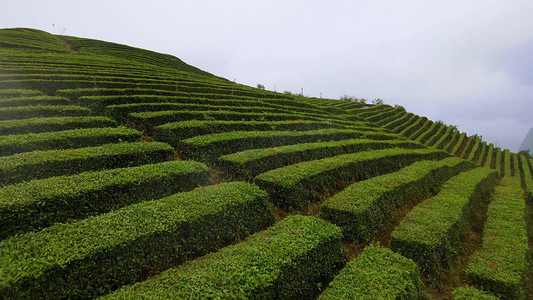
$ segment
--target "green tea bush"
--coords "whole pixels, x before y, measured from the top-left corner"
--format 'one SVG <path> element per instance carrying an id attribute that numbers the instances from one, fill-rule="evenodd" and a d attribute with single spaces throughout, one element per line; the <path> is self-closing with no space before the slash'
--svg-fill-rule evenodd
<path id="1" fill-rule="evenodd" d="M 342 191 L 324 202 L 321 208 L 320 216 L 325 219 L 335 224 L 343 229 L 343 237 L 348 240 L 354 240 L 358 243 L 363 243 L 375 236 L 382 227 L 401 210 L 424 199 L 433 195 L 445 181 L 461 172 L 474 168 L 475 164 L 455 157 L 451 157 L 438 161 L 424 161 L 416 162 L 396 172 L 352 184 Z"/>
<path id="2" fill-rule="evenodd" d="M 48 227 L 57 222 L 63 222 L 73 219 L 80 219 L 119 208 L 126 205 L 158 198 L 178 192 L 190 190 L 198 186 L 207 184 L 209 180 L 209 170 L 204 164 L 190 161 L 172 161 L 134 167 L 82 173 L 70 176 L 60 176 L 9 185 L 0 189 L 0 238 L 5 238 L 16 233 Z"/>
<path id="3" fill-rule="evenodd" d="M 274 219 L 268 207 L 265 193 L 255 186 L 240 181 L 199 188 L 193 191 L 177 194 L 158 200 L 134 204 L 109 213 L 66 224 L 57 224 L 40 232 L 20 235 L 4 241 L 0 245 L 0 261 L 3 275 L 0 279 L 0 298 L 91 298 L 111 291 L 122 285 L 134 282 L 161 271 L 235 242 L 272 224 Z"/>
<path id="4" fill-rule="evenodd" d="M 474 254 L 466 270 L 467 281 L 473 286 L 490 292 L 504 299 L 526 299 L 526 287 L 529 283 L 529 277 L 531 273 L 527 266 L 528 248 L 528 240 L 526 231 L 524 191 L 518 178 L 503 179 L 500 185 L 495 189 L 494 200 L 489 204 L 485 226 L 483 232 L 483 240 L 481 248 Z"/>
<path id="5" fill-rule="evenodd" d="M 393 252 L 389 249 L 376 246 L 368 246 L 364 250 L 357 258 L 347 264 L 329 285 L 329 287 L 319 296 L 319 300 L 332 299 L 421 299 L 426 299 L 422 291 L 422 285 L 417 264 L 411 260 Z"/>
<path id="6" fill-rule="evenodd" d="M 304 162 L 272 170 L 257 176 L 253 181 L 270 194 L 270 199 L 274 204 L 285 209 L 292 209 L 299 210 L 311 203 L 319 201 L 321 193 L 329 193 L 347 186 L 352 182 L 362 180 L 400 169 L 404 166 L 419 160 L 441 159 L 450 155 L 442 151 L 431 149 L 404 149 L 395 148 L 373 151 L 367 151 Z"/>
<path id="7" fill-rule="evenodd" d="M 237 131 L 207 135 L 199 136 L 179 141 L 177 145 L 171 140 L 160 139 L 176 147 L 180 150 L 183 157 L 213 163 L 217 161 L 220 156 L 245 150 L 271 147 L 310 142 L 329 141 L 356 138 L 366 138 L 379 140 L 394 139 L 399 136 L 393 134 L 368 132 L 346 129 L 320 129 L 322 130 L 302 131 Z"/>
<path id="8" fill-rule="evenodd" d="M 457 175 L 448 180 L 437 195 L 424 201 L 412 210 L 392 233 L 391 238 L 391 249 L 417 262 L 423 272 L 432 276 L 442 267 L 447 267 L 452 259 L 456 257 L 461 243 L 460 238 L 467 228 L 469 220 L 474 216 L 476 207 L 479 202 L 489 202 L 493 187 L 499 183 L 500 178 L 497 171 L 484 168 L 476 168 Z"/>
<path id="9" fill-rule="evenodd" d="M 15 120 L 0 121 L 0 135 L 22 134 L 31 133 L 39 133 L 55 131 L 61 131 L 75 129 L 90 128 L 113 127 L 118 126 L 114 120 L 104 117 L 52 117 L 50 118 L 34 118 Z"/>
<path id="10" fill-rule="evenodd" d="M 245 241 L 175 268 L 168 270 L 157 276 L 140 283 L 123 288 L 103 299 L 160 298 L 173 298 L 177 299 L 198 298 L 225 299 L 229 298 L 240 299 L 256 298 L 261 299 L 305 299 L 315 297 L 324 285 L 332 278 L 337 270 L 343 266 L 346 261 L 345 253 L 340 244 L 341 233 L 337 227 L 329 223 L 313 217 L 295 215 L 286 218 L 264 231 L 253 235 Z"/>
<path id="11" fill-rule="evenodd" d="M 411 141 L 401 140 L 380 140 L 358 139 L 336 141 L 296 144 L 271 148 L 253 149 L 226 155 L 220 157 L 218 164 L 228 177 L 232 177 L 250 180 L 254 177 L 270 170 L 305 161 L 314 160 L 344 154 L 365 151 L 390 148 L 403 148 L 410 149 L 423 148 L 420 144 Z"/>
<path id="12" fill-rule="evenodd" d="M 19 134 L 0 136 L 0 155 L 10 155 L 18 153 L 40 150 L 79 148 L 95 146 L 123 141 L 129 142 L 138 141 L 143 133 L 132 129 L 122 128 L 85 128 L 52 132 Z"/>
<path id="13" fill-rule="evenodd" d="M 38 151 L 28 152 L 0 157 L 0 186 L 34 179 L 38 179 L 62 175 L 67 175 L 90 171 L 94 171 L 115 168 L 129 167 L 172 160 L 174 155 L 173 148 L 167 144 L 156 142 L 139 142 L 135 143 L 129 143 L 107 144 L 101 146 L 75 149 Z"/>
<path id="14" fill-rule="evenodd" d="M 76 106 L 63 106 L 65 105 L 57 106 L 49 106 L 37 105 L 35 106 L 5 107 L 0 107 L 0 121 L 6 120 L 21 119 L 31 118 L 38 117 L 54 117 L 83 116 L 87 116 L 90 114 L 90 110 L 88 108 Z"/>

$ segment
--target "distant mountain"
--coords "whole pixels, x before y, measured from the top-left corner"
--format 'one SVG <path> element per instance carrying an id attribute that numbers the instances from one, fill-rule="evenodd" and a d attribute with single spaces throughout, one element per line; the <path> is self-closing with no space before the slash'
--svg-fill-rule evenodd
<path id="1" fill-rule="evenodd" d="M 523 141 L 521 145 L 519 150 L 529 150 L 533 151 L 533 128 L 531 128 L 526 136 Z"/>

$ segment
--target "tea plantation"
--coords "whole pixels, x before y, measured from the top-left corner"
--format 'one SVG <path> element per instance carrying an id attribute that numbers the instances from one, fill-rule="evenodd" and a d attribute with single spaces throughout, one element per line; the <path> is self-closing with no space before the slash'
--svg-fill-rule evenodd
<path id="1" fill-rule="evenodd" d="M 109 299 L 158 298 L 420 299 L 533 299 L 532 247 L 533 243 L 533 160 L 461 132 L 454 128 L 382 103 L 376 105 L 282 94 L 238 84 L 193 67 L 173 56 L 102 41 L 50 34 L 35 29 L 0 29 L 0 299 L 47 298 L 104 298 Z"/>

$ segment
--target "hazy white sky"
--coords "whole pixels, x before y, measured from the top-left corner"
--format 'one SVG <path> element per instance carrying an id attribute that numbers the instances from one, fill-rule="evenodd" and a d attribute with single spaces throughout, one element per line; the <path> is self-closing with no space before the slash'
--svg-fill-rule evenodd
<path id="1" fill-rule="evenodd" d="M 478 133 L 488 141 L 516 151 L 533 122 L 533 1 L 493 0 L 473 1 L 370 1 L 93 1 L 43 1 L 3 0 L 0 4 L 0 27 L 28 27 L 50 31 L 66 28 L 66 34 L 121 43 L 174 55 L 195 66 L 220 76 L 248 85 L 264 84 L 268 90 L 299 92 L 303 86 L 305 95 L 338 98 L 345 94 L 371 99 L 382 98 L 386 103 L 403 105 L 409 111 L 454 125 L 470 134 Z"/>

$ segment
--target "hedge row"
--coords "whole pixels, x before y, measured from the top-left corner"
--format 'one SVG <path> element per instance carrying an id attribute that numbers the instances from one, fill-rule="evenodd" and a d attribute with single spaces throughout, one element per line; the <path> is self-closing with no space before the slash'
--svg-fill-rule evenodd
<path id="1" fill-rule="evenodd" d="M 92 80 L 73 80 L 27 79 L 22 79 L 18 80 L 8 80 L 0 81 L 0 89 L 11 88 L 27 88 L 40 90 L 47 94 L 54 94 L 57 90 L 62 89 L 93 88 L 96 83 Z M 220 94 L 229 94 L 233 92 L 234 95 L 264 98 L 271 97 L 272 95 L 263 94 L 253 90 L 250 91 L 237 88 L 232 89 L 230 86 L 222 87 L 208 87 L 188 86 L 182 83 L 179 87 L 179 91 L 199 93 Z M 96 82 L 97 87 L 110 88 L 127 88 L 154 89 L 176 91 L 176 83 L 162 83 L 152 82 L 154 83 L 132 82 L 129 78 L 128 81 L 119 82 L 117 81 L 104 81 L 100 80 Z"/>
<path id="2" fill-rule="evenodd" d="M 459 287 L 454 291 L 453 296 L 453 300 L 473 300 L 471 299 L 480 300 L 499 300 L 500 298 L 490 294 L 484 291 L 471 287 Z"/>
<path id="3" fill-rule="evenodd" d="M 441 149 L 445 149 L 446 151 L 451 152 L 453 148 L 462 134 L 457 130 L 454 130 L 452 134 L 448 138 L 443 141 L 441 145 L 442 145 Z"/>
<path id="4" fill-rule="evenodd" d="M 476 139 L 474 144 L 472 148 L 469 153 L 468 157 L 465 159 L 475 161 L 480 158 L 479 157 L 479 156 L 483 149 L 484 145 L 483 143 L 482 145 L 482 140 L 478 138 L 479 139 Z"/>
<path id="5" fill-rule="evenodd" d="M 212 163 L 217 161 L 220 156 L 245 150 L 280 146 L 301 143 L 339 140 L 357 138 L 366 138 L 379 140 L 392 139 L 399 137 L 393 134 L 368 132 L 346 129 L 320 129 L 322 130 L 302 131 L 237 131 L 199 136 L 179 141 L 160 139 L 176 147 L 177 147 L 183 157 Z"/>
<path id="6" fill-rule="evenodd" d="M 437 148 L 442 149 L 444 148 L 444 144 L 451 138 L 453 128 L 448 126 L 443 126 L 442 131 L 440 131 L 426 143 L 427 146 L 431 146 Z"/>
<path id="7" fill-rule="evenodd" d="M 353 184 L 331 198 L 325 201 L 321 208 L 321 217 L 335 224 L 343 229 L 343 238 L 349 240 L 354 240 L 358 243 L 363 243 L 373 238 L 388 221 L 397 215 L 397 211 L 405 208 L 433 195 L 445 181 L 461 172 L 474 168 L 475 164 L 455 157 L 451 157 L 440 161 L 424 161 L 416 162 L 396 172 L 373 178 Z"/>
<path id="8" fill-rule="evenodd" d="M 435 142 L 443 136 L 446 132 L 448 128 L 446 125 L 442 124 L 441 124 L 435 132 L 435 133 L 428 137 L 427 138 L 424 142 L 424 145 L 429 146 L 427 147 L 434 146 Z"/>
<path id="9" fill-rule="evenodd" d="M 112 105 L 106 107 L 106 115 L 120 122 L 125 122 L 127 119 L 130 113 L 148 112 L 167 111 L 227 111 L 247 113 L 267 113 L 274 114 L 278 113 L 285 114 L 294 114 L 290 110 L 274 108 L 262 106 L 245 106 L 223 105 L 211 105 L 188 103 L 137 103 L 133 104 Z"/>
<path id="10" fill-rule="evenodd" d="M 399 133 L 403 135 L 408 137 L 410 136 L 420 128 L 427 120 L 427 118 L 423 117 L 419 117 L 417 120 L 410 125 L 408 126 Z"/>
<path id="11" fill-rule="evenodd" d="M 410 126 L 417 122 L 417 121 L 421 119 L 421 117 L 417 115 L 412 115 L 412 117 L 404 123 L 402 123 L 392 130 L 395 132 L 400 133 Z"/>
<path id="12" fill-rule="evenodd" d="M 482 161 L 488 147 L 486 142 L 482 142 L 480 138 L 479 143 L 475 151 L 475 153 L 473 149 L 470 155 L 472 157 L 472 161 L 478 164 L 480 164 Z"/>
<path id="13" fill-rule="evenodd" d="M 505 177 L 510 177 L 511 175 L 511 154 L 509 149 L 504 149 L 503 154 L 503 162 L 504 166 L 503 169 L 503 173 Z"/>
<path id="14" fill-rule="evenodd" d="M 153 103 L 179 103 L 183 104 L 187 103 L 192 104 L 240 106 L 258 106 L 262 103 L 258 101 L 240 100 L 236 101 L 234 100 L 229 100 L 211 99 L 194 97 L 180 96 L 141 95 L 129 95 L 125 96 L 85 96 L 81 97 L 76 101 L 78 105 L 85 106 L 98 113 L 104 113 L 107 106 L 116 105 L 136 104 Z"/>
<path id="15" fill-rule="evenodd" d="M 368 246 L 364 250 L 358 257 L 347 264 L 329 285 L 327 289 L 320 295 L 319 300 L 334 299 L 426 299 L 422 290 L 422 285 L 417 265 L 413 261 L 393 252 L 389 249 L 376 246 Z"/>
<path id="16" fill-rule="evenodd" d="M 366 122 L 366 120 L 355 115 L 349 114 L 336 114 L 333 116 L 339 117 L 345 120 L 356 122 Z"/>
<path id="17" fill-rule="evenodd" d="M 88 108 L 77 106 L 67 106 L 61 105 L 57 106 L 53 105 L 47 106 L 39 105 L 34 106 L 10 107 L 0 107 L 0 121 L 4 120 L 23 119 L 38 117 L 56 117 L 79 116 L 86 116 L 90 114 L 90 110 Z"/>
<path id="18" fill-rule="evenodd" d="M 346 256 L 340 244 L 341 233 L 338 227 L 316 218 L 297 215 L 285 218 L 263 232 L 255 234 L 244 242 L 223 249 L 217 252 L 164 272 L 160 275 L 137 284 L 125 287 L 104 299 L 122 299 L 141 298 L 152 299 L 163 298 L 186 299 L 194 298 L 208 299 L 307 299 L 316 296 L 324 285 L 333 277 L 335 273 L 346 261 Z"/>
<path id="19" fill-rule="evenodd" d="M 458 138 L 453 145 L 451 142 L 449 149 L 448 147 L 448 153 L 449 151 L 452 155 L 456 155 L 461 147 L 465 141 L 466 137 L 467 139 L 466 132 L 465 134 L 464 132 L 460 134 Z"/>
<path id="20" fill-rule="evenodd" d="M 474 138 L 474 136 L 471 136 L 467 138 L 463 144 L 458 150 L 456 154 L 458 157 L 465 158 L 466 154 L 473 144 Z"/>
<path id="21" fill-rule="evenodd" d="M 267 171 L 288 165 L 305 161 L 314 160 L 344 154 L 370 150 L 375 149 L 398 148 L 415 149 L 424 147 L 414 141 L 396 140 L 379 140 L 357 139 L 344 140 L 325 142 L 297 144 L 272 148 L 253 149 L 226 155 L 220 157 L 219 164 L 220 169 L 227 173 L 227 176 L 237 178 L 249 180 L 258 175 Z"/>
<path id="22" fill-rule="evenodd" d="M 444 184 L 439 194 L 423 202 L 412 210 L 401 223 L 391 234 L 391 248 L 401 254 L 416 261 L 424 273 L 432 275 L 441 267 L 446 267 L 452 258 L 456 256 L 461 243 L 460 238 L 467 228 L 469 220 L 474 216 L 476 207 L 479 202 L 488 202 L 493 188 L 499 181 L 499 176 L 496 171 L 485 168 L 478 168 L 458 174 Z"/>
<path id="23" fill-rule="evenodd" d="M 344 126 L 323 121 L 289 120 L 291 121 L 209 121 L 193 120 L 188 121 L 169 123 L 155 127 L 153 135 L 156 139 L 168 141 L 173 141 L 173 144 L 177 144 L 179 140 L 181 140 L 197 136 L 202 135 L 234 131 L 281 131 L 292 130 L 297 131 L 314 130 L 332 128 L 344 128 Z"/>
<path id="24" fill-rule="evenodd" d="M 363 118 L 368 118 L 380 113 L 391 110 L 395 109 L 389 105 L 384 104 L 382 105 L 376 105 L 366 108 L 364 108 L 354 109 L 350 111 L 351 113 Z"/>
<path id="25" fill-rule="evenodd" d="M 268 113 L 225 111 L 160 111 L 158 112 L 153 112 L 133 113 L 129 115 L 128 121 L 128 125 L 147 132 L 151 132 L 153 127 L 167 123 L 191 120 L 215 120 L 238 121 L 251 120 L 260 121 L 275 121 L 298 120 L 320 120 L 319 118 L 300 115 L 287 113 Z"/>
<path id="26" fill-rule="evenodd" d="M 261 100 L 267 100 L 264 98 L 256 98 L 236 95 L 226 94 L 189 93 L 180 91 L 179 92 L 166 90 L 131 88 L 127 89 L 111 88 L 88 88 L 84 89 L 66 89 L 57 91 L 57 95 L 67 97 L 73 100 L 77 100 L 84 96 L 105 96 L 105 98 L 112 96 L 130 96 L 137 97 L 140 95 L 146 95 L 152 99 L 154 95 L 163 96 L 172 96 L 182 98 L 198 98 L 221 99 L 231 99 L 238 103 L 242 100 L 253 100 L 257 102 Z M 119 97 L 121 100 L 127 97 Z M 168 100 L 162 102 L 174 102 Z M 276 97 L 280 97 L 283 95 L 276 95 Z M 157 101 L 149 101 L 153 103 Z"/>
<path id="27" fill-rule="evenodd" d="M 432 126 L 434 122 L 430 121 L 431 120 L 426 120 L 424 123 L 409 136 L 409 139 L 418 140 L 419 136 L 428 130 Z"/>
<path id="28" fill-rule="evenodd" d="M 12 107 L 34 105 L 67 105 L 72 104 L 68 98 L 53 96 L 34 96 L 32 97 L 24 97 L 6 98 L 4 99 L 0 98 L 0 107 Z"/>
<path id="29" fill-rule="evenodd" d="M 0 135 L 35 133 L 40 133 L 44 132 L 68 130 L 72 129 L 85 128 L 114 127 L 117 125 L 115 121 L 111 119 L 103 117 L 53 117 L 49 118 L 34 118 L 15 120 L 0 121 Z"/>
<path id="30" fill-rule="evenodd" d="M 379 126 L 383 126 L 389 124 L 389 123 L 399 119 L 406 115 L 407 114 L 405 110 L 401 109 L 396 109 L 396 110 L 394 113 L 387 117 L 379 120 L 375 123 L 379 125 Z"/>
<path id="31" fill-rule="evenodd" d="M 57 90 L 56 94 L 59 96 L 66 97 L 76 102 L 80 97 L 87 96 L 112 96 L 135 95 L 151 95 L 172 96 L 176 96 L 181 94 L 181 93 L 174 91 L 151 89 L 138 89 L 134 88 L 126 89 L 122 89 L 114 88 L 116 89 L 100 88 L 87 88 L 83 89 L 65 89 Z"/>
<path id="32" fill-rule="evenodd" d="M 309 204 L 320 200 L 321 194 L 333 192 L 348 186 L 351 182 L 362 180 L 386 173 L 398 170 L 404 166 L 418 160 L 435 159 L 441 159 L 449 155 L 445 152 L 433 149 L 404 149 L 394 148 L 389 149 L 361 152 L 343 155 L 295 164 L 280 168 L 261 174 L 254 179 L 255 183 L 268 192 L 271 200 L 274 204 L 282 208 L 292 210 L 299 210 Z"/>
<path id="33" fill-rule="evenodd" d="M 473 256 L 466 270 L 467 281 L 474 286 L 490 292 L 504 299 L 526 299 L 525 285 L 529 283 L 527 264 L 528 250 L 528 238 L 526 233 L 524 193 L 519 178 L 507 179 L 502 180 L 500 186 L 496 187 L 493 199 L 488 208 L 487 217 L 484 229 L 482 246 Z"/>
<path id="34" fill-rule="evenodd" d="M 424 133 L 422 134 L 418 137 L 418 141 L 424 144 L 430 140 L 438 135 L 436 134 L 446 127 L 444 124 L 438 122 L 434 122 L 430 128 Z"/>
<path id="35" fill-rule="evenodd" d="M 140 139 L 142 133 L 133 129 L 119 128 L 86 128 L 84 129 L 76 129 L 53 132 L 21 134 L 0 136 L 0 155 L 10 155 L 23 152 L 42 150 L 63 149 L 89 147 L 122 141 L 132 142 Z"/>
<path id="36" fill-rule="evenodd" d="M 408 113 L 403 116 L 399 118 L 384 125 L 382 126 L 393 131 L 398 132 L 397 127 L 406 124 L 412 119 L 415 118 L 415 115 L 411 113 Z"/>
<path id="37" fill-rule="evenodd" d="M 154 142 L 149 143 L 143 142 L 129 143 L 108 144 L 95 147 L 61 150 L 35 151 L 0 157 L 0 186 L 25 181 L 63 175 L 67 175 L 90 171 L 94 171 L 115 168 L 129 167 L 172 160 L 174 155 L 173 148 L 169 145 L 164 143 Z"/>
<path id="38" fill-rule="evenodd" d="M 525 188 L 526 195 L 526 199 L 531 200 L 529 201 L 533 200 L 533 177 L 526 157 L 520 154 L 516 156 L 519 158 L 521 173 L 521 178 L 523 179 Z M 515 176 L 519 176 L 520 175 L 515 175 Z"/>
<path id="39" fill-rule="evenodd" d="M 480 165 L 480 166 L 485 167 L 490 167 L 491 161 L 493 156 L 494 148 L 494 144 L 491 143 L 488 148 L 487 152 L 483 159 L 483 160 Z"/>
<path id="40" fill-rule="evenodd" d="M 0 279 L 0 298 L 90 298 L 107 293 L 122 285 L 142 280 L 150 275 L 235 242 L 272 224 L 274 219 L 266 200 L 266 194 L 254 185 L 240 182 L 233 182 L 200 188 L 190 192 L 176 194 L 159 200 L 140 203 L 88 219 L 66 224 L 58 224 L 37 233 L 26 234 L 9 239 L 0 244 L 0 261 L 4 274 Z"/>
<path id="41" fill-rule="evenodd" d="M 16 89 L 0 89 L 0 99 L 4 98 L 23 97 L 39 96 L 43 95 L 42 91 L 36 90 Z"/>
<path id="42" fill-rule="evenodd" d="M 494 153 L 495 151 L 495 159 L 496 157 L 494 164 L 495 164 L 494 167 L 497 171 L 502 173 L 503 175 L 503 171 L 501 167 L 502 163 L 502 158 L 503 152 L 500 147 L 496 147 Z"/>
<path id="43" fill-rule="evenodd" d="M 366 117 L 367 120 L 372 122 L 377 123 L 392 116 L 395 116 L 401 113 L 402 113 L 406 112 L 402 109 L 398 108 L 394 108 L 389 110 L 381 112 L 382 111 L 377 112 L 370 116 Z M 360 115 L 357 116 L 361 116 L 361 113 Z"/>
<path id="44" fill-rule="evenodd" d="M 50 226 L 56 222 L 64 222 L 68 220 L 85 218 L 92 215 L 105 212 L 134 203 L 154 199 L 194 188 L 199 185 L 207 185 L 209 178 L 209 171 L 204 164 L 188 161 L 173 161 L 135 167 L 81 173 L 76 175 L 54 177 L 15 184 L 0 188 L 0 239 L 13 234 Z"/>

